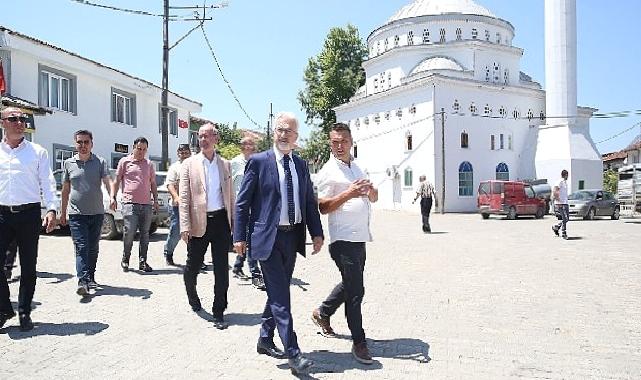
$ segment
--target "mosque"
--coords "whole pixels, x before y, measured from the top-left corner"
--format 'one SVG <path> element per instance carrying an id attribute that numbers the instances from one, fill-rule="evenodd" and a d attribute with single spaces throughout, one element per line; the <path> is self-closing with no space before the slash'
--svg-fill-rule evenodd
<path id="1" fill-rule="evenodd" d="M 366 170 L 370 178 L 379 188 L 378 207 L 389 209 L 411 208 L 420 175 L 424 175 L 435 186 L 438 208 L 448 212 L 468 212 L 476 210 L 476 191 L 480 181 L 492 179 L 526 180 L 546 179 L 551 183 L 558 179 L 563 168 L 570 172 L 570 190 L 602 187 L 602 161 L 589 133 L 589 119 L 596 109 L 576 106 L 576 0 L 545 0 L 545 62 L 547 91 L 519 67 L 524 50 L 513 45 L 515 27 L 472 0 L 416 0 L 402 8 L 383 25 L 371 32 L 367 39 L 369 57 L 363 64 L 367 81 L 348 102 L 335 108 L 337 119 L 350 125 L 354 139 L 353 154 Z"/>

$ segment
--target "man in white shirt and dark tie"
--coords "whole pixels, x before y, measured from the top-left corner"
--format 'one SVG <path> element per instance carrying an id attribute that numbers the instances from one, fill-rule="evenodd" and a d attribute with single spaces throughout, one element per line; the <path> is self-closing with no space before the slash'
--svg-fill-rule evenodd
<path id="1" fill-rule="evenodd" d="M 4 138 L 0 144 L 0 262 L 4 262 L 7 248 L 14 238 L 17 242 L 21 271 L 18 304 L 18 309 L 20 329 L 25 332 L 34 328 L 31 318 L 31 306 L 36 284 L 36 269 L 39 233 L 43 225 L 49 233 L 56 227 L 56 206 L 54 202 L 55 182 L 49 163 L 48 152 L 39 145 L 28 141 L 25 137 L 25 129 L 28 118 L 19 108 L 10 107 L 1 112 L 1 123 L 4 130 Z M 5 276 L 0 276 L 0 329 L 4 326 L 7 320 L 14 317 L 15 313 L 11 304 L 8 284 Z M 48 212 L 41 223 L 41 194 Z"/>

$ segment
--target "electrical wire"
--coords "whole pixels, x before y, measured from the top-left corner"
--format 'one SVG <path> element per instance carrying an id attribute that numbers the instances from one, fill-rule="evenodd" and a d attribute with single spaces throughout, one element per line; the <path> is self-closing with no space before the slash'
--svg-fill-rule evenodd
<path id="1" fill-rule="evenodd" d="M 200 27 L 202 31 L 204 38 L 220 74 L 223 80 L 227 86 L 233 98 L 241 110 L 249 121 L 259 129 L 257 132 L 260 131 L 262 134 L 262 127 L 251 117 L 242 104 L 239 99 L 232 87 L 230 83 L 225 76 L 219 61 L 210 42 L 203 25 L 201 23 Z"/>

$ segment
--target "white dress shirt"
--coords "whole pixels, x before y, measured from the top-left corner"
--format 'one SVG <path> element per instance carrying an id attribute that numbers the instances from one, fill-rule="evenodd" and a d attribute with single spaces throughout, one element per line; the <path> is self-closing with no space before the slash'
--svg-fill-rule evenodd
<path id="1" fill-rule="evenodd" d="M 331 244 L 338 240 L 352 242 L 367 242 L 372 241 L 370 229 L 370 222 L 371 208 L 369 198 L 364 196 L 349 199 L 334 211 L 328 214 L 328 224 Z M 318 198 L 332 198 L 348 189 L 352 182 L 367 177 L 353 159 L 349 165 L 332 156 L 324 165 L 317 175 Z"/>
<path id="2" fill-rule="evenodd" d="M 284 154 L 280 152 L 277 148 L 273 148 L 276 159 L 279 179 L 281 198 L 281 205 L 279 225 L 290 225 L 288 211 L 287 185 L 283 163 Z M 290 159 L 289 164 L 289 168 L 292 176 L 295 211 L 295 223 L 302 223 L 302 217 L 300 205 L 298 176 L 291 152 L 289 154 Z"/>
<path id="3" fill-rule="evenodd" d="M 58 211 L 54 199 L 56 188 L 56 184 L 51 170 L 47 151 L 39 145 L 25 139 L 13 150 L 4 140 L 0 144 L 0 205 L 13 206 L 31 203 L 41 203 L 41 197 L 47 210 Z"/>
<path id="4" fill-rule="evenodd" d="M 224 208 L 223 196 L 222 191 L 217 161 L 219 159 L 216 154 L 211 162 L 202 154 L 202 160 L 204 168 L 207 189 L 207 212 L 219 210 Z"/>

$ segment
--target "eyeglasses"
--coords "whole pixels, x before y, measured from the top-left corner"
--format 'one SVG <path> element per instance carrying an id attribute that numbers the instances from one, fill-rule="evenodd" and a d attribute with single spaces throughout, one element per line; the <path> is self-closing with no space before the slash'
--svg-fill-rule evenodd
<path id="1" fill-rule="evenodd" d="M 287 129 L 278 127 L 274 130 L 279 134 L 284 135 L 289 135 L 297 133 L 297 131 L 292 129 Z"/>
<path id="2" fill-rule="evenodd" d="M 24 116 L 11 116 L 9 117 L 4 118 L 1 120 L 5 120 L 14 123 L 19 122 L 17 121 L 24 123 L 28 120 L 28 118 Z"/>
<path id="3" fill-rule="evenodd" d="M 80 145 L 89 145 L 91 142 L 91 140 L 79 140 L 75 142 L 77 143 L 75 144 Z"/>

